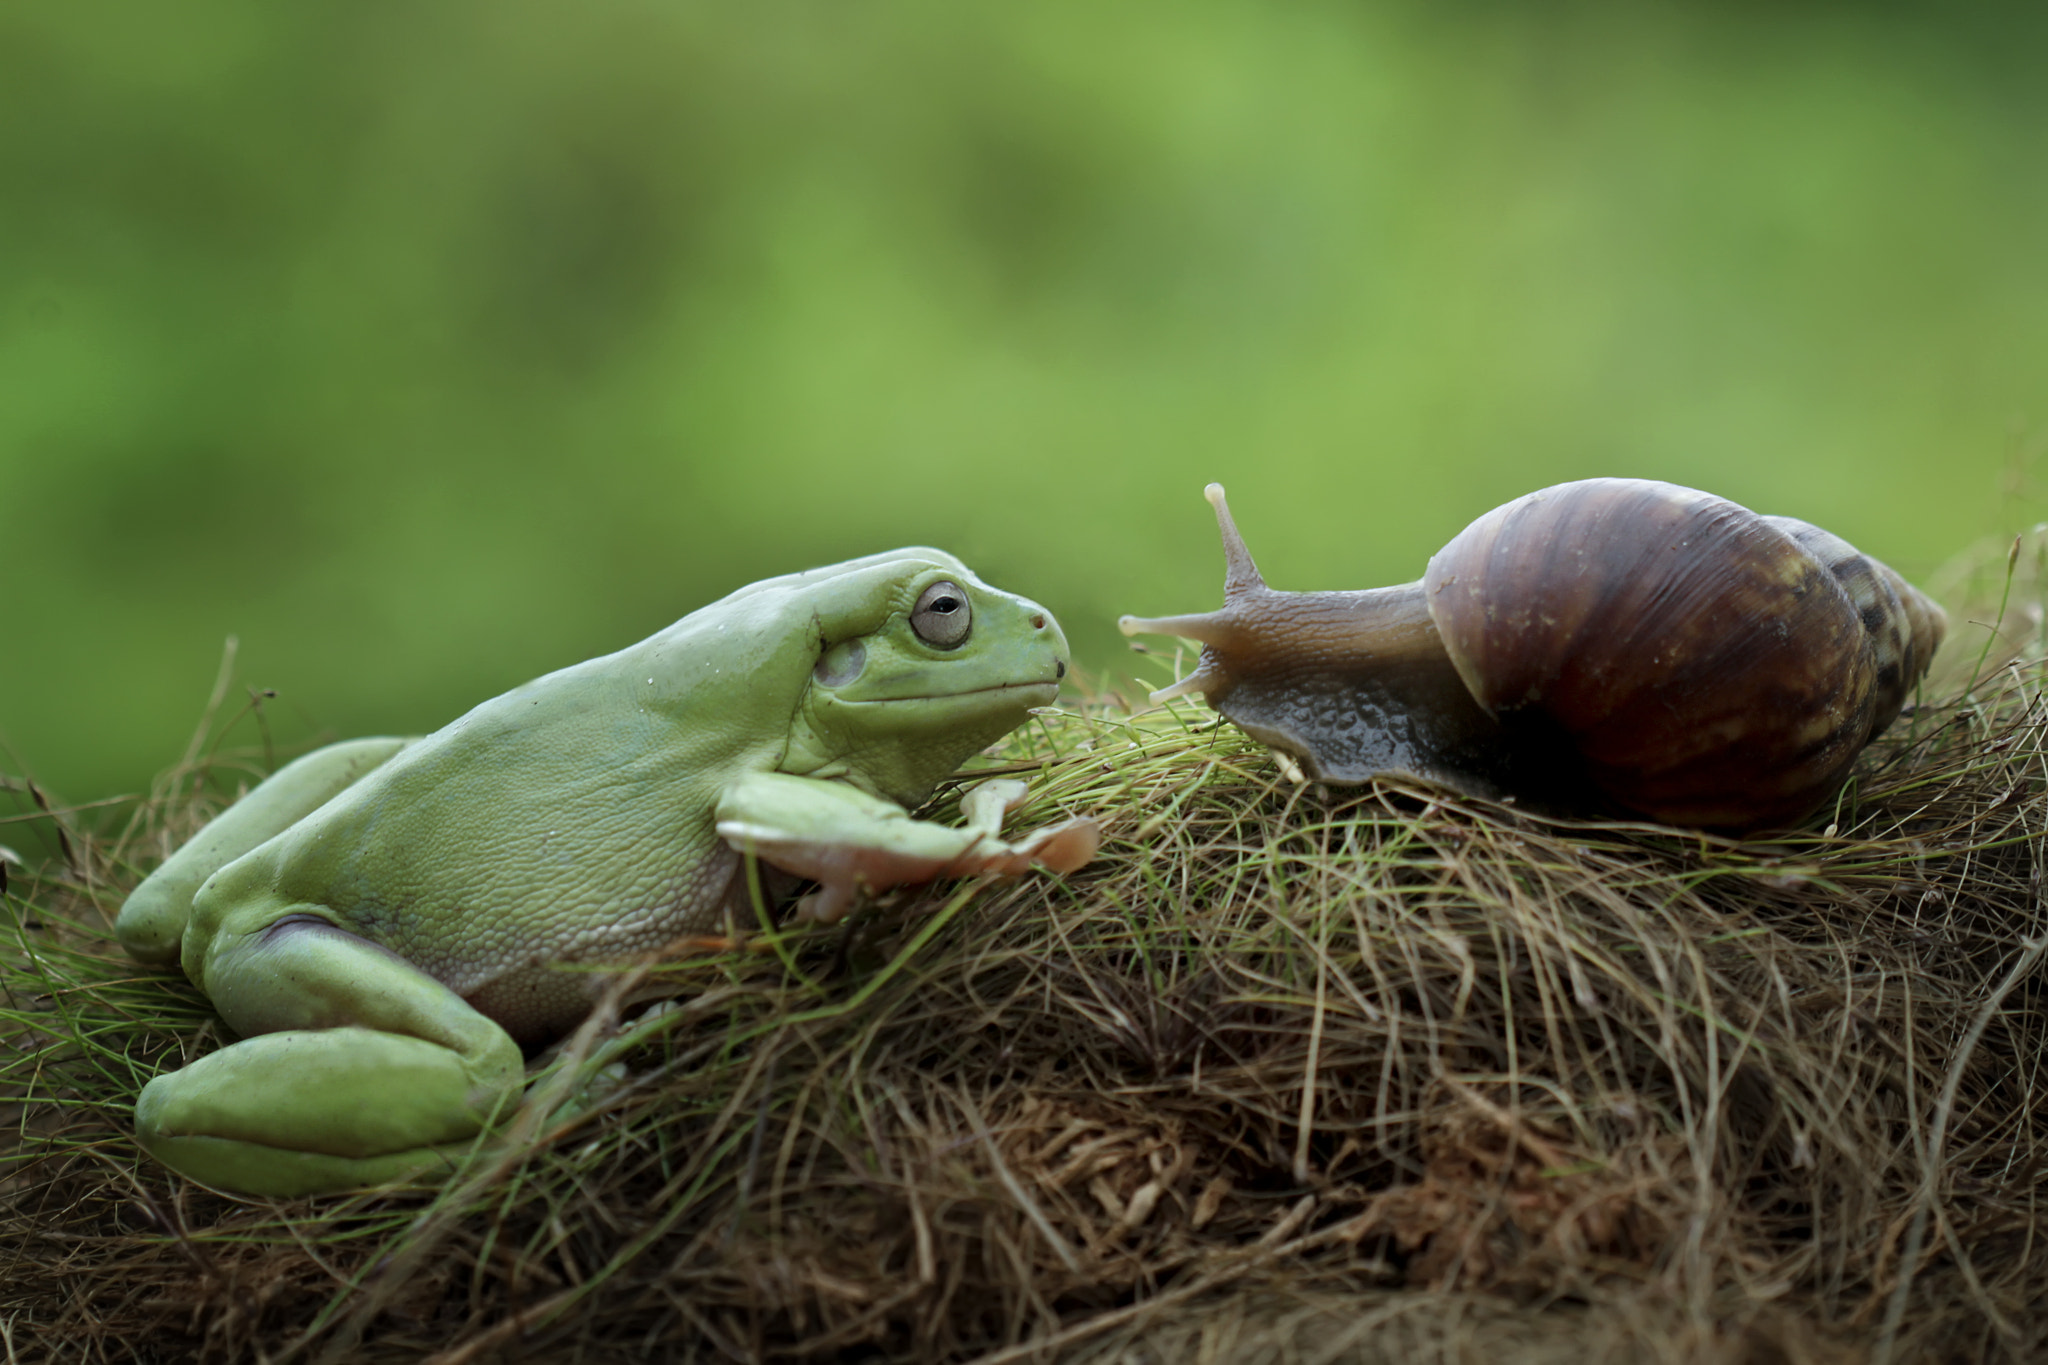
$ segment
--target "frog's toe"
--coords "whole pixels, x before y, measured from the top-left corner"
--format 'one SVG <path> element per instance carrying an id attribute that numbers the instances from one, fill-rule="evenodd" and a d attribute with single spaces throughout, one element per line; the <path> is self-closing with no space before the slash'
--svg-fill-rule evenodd
<path id="1" fill-rule="evenodd" d="M 837 923 L 850 911 L 858 897 L 858 886 L 851 882 L 834 882 L 823 885 L 817 890 L 805 895 L 798 900 L 795 913 L 798 920 L 828 924 Z"/>
<path id="2" fill-rule="evenodd" d="M 1028 795 L 1028 784 L 1010 777 L 986 780 L 968 790 L 961 799 L 961 808 L 967 824 L 992 834 L 1000 828 L 1003 818 L 1023 804 Z"/>
<path id="3" fill-rule="evenodd" d="M 1098 851 L 1101 840 L 1100 828 L 1092 818 L 1076 817 L 1061 824 L 1036 831 L 1019 846 L 1019 850 L 1028 860 L 1057 873 L 1070 873 L 1088 864 Z"/>

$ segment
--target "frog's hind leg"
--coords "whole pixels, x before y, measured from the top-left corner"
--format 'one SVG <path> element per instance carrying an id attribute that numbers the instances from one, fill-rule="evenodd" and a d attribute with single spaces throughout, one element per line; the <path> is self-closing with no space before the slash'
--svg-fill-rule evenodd
<path id="1" fill-rule="evenodd" d="M 439 982 L 391 952 L 306 913 L 293 913 L 246 934 L 224 925 L 204 959 L 202 987 L 243 1040 L 151 1081 L 136 1102 L 137 1135 L 145 1149 L 169 1166 L 204 1183 L 235 1191 L 285 1197 L 406 1180 L 444 1178 L 485 1128 L 517 1105 L 524 1077 L 521 1052 L 506 1032 Z"/>
<path id="2" fill-rule="evenodd" d="M 273 774 L 206 826 L 137 886 L 122 906 L 115 923 L 116 936 L 131 956 L 150 964 L 169 965 L 178 962 L 181 940 L 197 890 L 214 872 L 289 827 L 396 754 L 412 741 L 400 738 L 372 738 L 333 744 L 303 756 Z"/>

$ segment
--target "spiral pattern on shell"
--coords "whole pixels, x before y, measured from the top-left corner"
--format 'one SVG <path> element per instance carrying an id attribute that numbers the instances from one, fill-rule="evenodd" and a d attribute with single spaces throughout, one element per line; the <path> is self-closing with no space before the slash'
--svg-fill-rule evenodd
<path id="1" fill-rule="evenodd" d="M 1592 784 L 1622 805 L 1670 823 L 1714 827 L 1781 823 L 1807 813 L 1837 786 L 1869 739 L 1892 721 L 1938 639 L 1937 609 L 1892 574 L 1829 533 L 1790 519 L 1762 517 L 1713 494 L 1648 480 L 1594 479 L 1535 492 L 1482 516 L 1433 557 L 1423 580 L 1430 612 L 1457 671 L 1481 707 L 1505 720 L 1533 710 L 1568 736 Z M 1917 624 L 1902 603 L 1900 589 L 1926 606 Z"/>

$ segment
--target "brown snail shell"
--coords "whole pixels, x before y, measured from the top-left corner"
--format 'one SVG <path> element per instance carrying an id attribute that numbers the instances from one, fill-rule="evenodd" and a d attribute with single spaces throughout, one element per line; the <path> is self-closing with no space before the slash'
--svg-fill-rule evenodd
<path id="1" fill-rule="evenodd" d="M 1220 485 L 1208 486 L 1228 558 L 1224 608 L 1208 615 L 1121 619 L 1123 632 L 1185 635 L 1204 644 L 1197 671 L 1153 699 L 1197 692 L 1255 738 L 1299 756 L 1311 777 L 1343 785 L 1408 772 L 1468 790 L 1615 807 L 1671 824 L 1742 830 L 1795 822 L 1832 795 L 1867 742 L 1890 724 L 1925 671 L 1946 627 L 1942 610 L 1892 571 L 1831 534 L 1794 519 L 1759 516 L 1723 498 L 1661 482 L 1606 478 L 1564 484 L 1529 494 L 1478 518 L 1432 558 L 1420 582 L 1359 592 L 1280 593 L 1265 586 L 1230 517 Z"/>

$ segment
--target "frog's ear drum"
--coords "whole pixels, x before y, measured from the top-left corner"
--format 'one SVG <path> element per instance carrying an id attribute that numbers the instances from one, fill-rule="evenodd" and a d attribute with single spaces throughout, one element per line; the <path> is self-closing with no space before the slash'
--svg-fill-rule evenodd
<path id="1" fill-rule="evenodd" d="M 858 678 L 865 667 L 866 651 L 864 642 L 858 639 L 839 642 L 824 649 L 813 670 L 814 677 L 819 684 L 833 688 L 842 687 Z"/>

